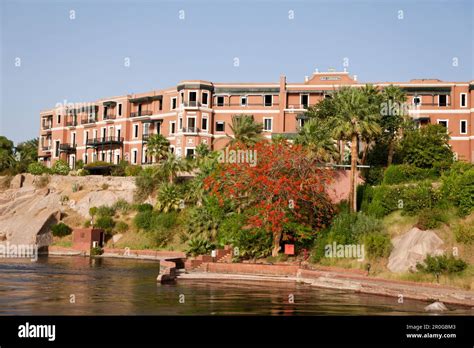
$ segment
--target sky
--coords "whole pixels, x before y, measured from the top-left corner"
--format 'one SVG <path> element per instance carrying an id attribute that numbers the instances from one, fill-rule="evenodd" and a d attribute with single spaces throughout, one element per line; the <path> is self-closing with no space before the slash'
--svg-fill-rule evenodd
<path id="1" fill-rule="evenodd" d="M 448 81 L 469 81 L 474 79 L 474 0 L 468 0 L 291 0 L 241 0 L 237 1 L 199 0 L 170 1 L 92 0 L 71 1 L 59 0 L 0 0 L 0 58 L 1 74 L 0 97 L 0 134 L 18 142 L 39 136 L 39 112 L 63 102 L 89 102 L 102 98 L 171 87 L 186 79 L 199 79 L 217 82 L 278 82 L 280 74 L 286 75 L 289 82 L 301 82 L 317 68 L 321 71 L 333 68 L 341 71 L 345 67 L 362 82 L 393 81 L 407 81 L 414 78 L 437 78 Z"/>

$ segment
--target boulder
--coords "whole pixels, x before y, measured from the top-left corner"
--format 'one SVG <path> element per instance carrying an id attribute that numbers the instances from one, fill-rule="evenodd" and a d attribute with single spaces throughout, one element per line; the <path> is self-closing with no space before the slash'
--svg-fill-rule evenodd
<path id="1" fill-rule="evenodd" d="M 439 255 L 443 253 L 441 246 L 445 243 L 432 231 L 428 230 L 424 231 L 415 227 L 404 234 L 391 240 L 394 247 L 389 257 L 388 268 L 391 272 L 404 272 L 416 269 L 416 264 L 423 261 L 428 254 L 433 255 Z"/>

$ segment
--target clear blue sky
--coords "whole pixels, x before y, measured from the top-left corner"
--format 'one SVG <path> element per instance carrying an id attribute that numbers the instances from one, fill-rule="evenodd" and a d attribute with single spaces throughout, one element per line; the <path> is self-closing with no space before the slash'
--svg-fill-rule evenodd
<path id="1" fill-rule="evenodd" d="M 474 5 L 472 0 L 450 0 L 282 1 L 216 1 L 113 1 L 109 0 L 59 1 L 37 1 L 1 0 L 1 100 L 0 133 L 17 142 L 39 136 L 39 110 L 51 107 L 65 99 L 69 102 L 84 102 L 106 97 L 169 87 L 184 79 L 201 79 L 219 82 L 277 82 L 280 74 L 285 74 L 290 82 L 301 81 L 317 67 L 322 70 L 331 67 L 343 70 L 343 58 L 349 58 L 349 73 L 358 75 L 360 81 L 401 81 L 413 78 L 439 78 L 444 80 L 467 81 L 473 79 Z M 123 66 L 125 57 L 130 57 L 130 67 Z M 21 67 L 15 67 L 15 57 L 21 58 Z M 234 67 L 234 56 L 240 59 L 240 67 Z M 76 19 L 70 20 L 70 10 L 75 10 Z M 452 66 L 454 56 L 458 58 L 459 66 Z M 184 10 L 185 20 L 179 18 L 180 10 Z M 289 19 L 289 10 L 294 10 L 294 19 Z M 404 18 L 398 19 L 400 9 Z"/>

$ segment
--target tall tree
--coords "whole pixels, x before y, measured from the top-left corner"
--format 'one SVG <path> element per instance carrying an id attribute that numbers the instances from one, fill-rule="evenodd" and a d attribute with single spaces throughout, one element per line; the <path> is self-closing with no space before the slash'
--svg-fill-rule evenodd
<path id="1" fill-rule="evenodd" d="M 170 144 L 169 142 L 163 135 L 159 134 L 155 134 L 151 136 L 150 136 L 147 142 L 147 153 L 154 157 L 155 157 L 156 160 L 160 161 L 168 157 L 169 153 L 169 148 Z"/>
<path id="2" fill-rule="evenodd" d="M 186 159 L 176 157 L 172 152 L 168 156 L 160 165 L 156 174 L 161 177 L 167 177 L 171 185 L 175 180 L 179 172 L 187 172 L 192 170 L 192 165 L 190 161 Z"/>
<path id="3" fill-rule="evenodd" d="M 388 145 L 388 149 L 387 166 L 391 165 L 393 161 L 395 146 L 400 134 L 401 128 L 407 117 L 406 98 L 407 98 L 405 92 L 400 87 L 391 85 L 382 90 L 382 97 L 383 103 L 381 109 L 381 126 L 383 131 L 383 135 Z"/>
<path id="4" fill-rule="evenodd" d="M 332 130 L 327 120 L 323 120 L 316 118 L 312 118 L 306 122 L 295 139 L 295 143 L 305 146 L 310 152 L 315 157 L 322 161 L 329 162 L 339 157 L 338 151 L 336 147 L 336 143 L 331 134 Z"/>
<path id="5" fill-rule="evenodd" d="M 358 141 L 363 134 L 367 135 L 379 133 L 381 130 L 377 121 L 379 116 L 378 113 L 378 106 L 370 103 L 369 98 L 363 91 L 357 88 L 349 87 L 344 87 L 337 92 L 334 97 L 334 103 L 335 113 L 333 119 L 333 133 L 336 138 L 340 138 L 350 140 L 351 144 L 351 166 L 350 189 L 349 203 L 351 211 L 355 212 L 357 210 L 356 205 L 356 199 L 355 195 L 358 155 L 357 147 Z"/>
<path id="6" fill-rule="evenodd" d="M 239 144 L 246 146 L 251 146 L 255 145 L 258 141 L 262 139 L 262 134 L 263 128 L 262 124 L 255 122 L 252 115 L 247 115 L 241 114 L 232 116 L 232 123 L 230 126 L 234 136 L 229 143 L 230 146 L 234 145 Z"/>

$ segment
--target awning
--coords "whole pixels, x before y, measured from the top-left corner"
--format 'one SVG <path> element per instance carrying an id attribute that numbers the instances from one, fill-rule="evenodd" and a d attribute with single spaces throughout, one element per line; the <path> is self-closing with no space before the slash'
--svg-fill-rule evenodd
<path id="1" fill-rule="evenodd" d="M 148 96 L 135 98 L 131 98 L 130 101 L 132 103 L 145 103 L 150 102 L 154 100 L 159 100 L 161 101 L 163 97 L 162 95 L 158 95 L 156 96 Z"/>
<path id="2" fill-rule="evenodd" d="M 103 105 L 107 107 L 112 107 L 116 106 L 117 102 L 113 101 L 107 101 L 103 102 Z"/>

